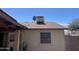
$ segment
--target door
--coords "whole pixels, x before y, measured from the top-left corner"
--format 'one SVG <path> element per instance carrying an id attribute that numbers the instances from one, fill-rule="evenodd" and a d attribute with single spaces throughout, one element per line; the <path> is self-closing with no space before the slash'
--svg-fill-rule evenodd
<path id="1" fill-rule="evenodd" d="M 3 34 L 4 36 L 3 32 L 0 32 L 0 47 L 4 46 L 3 45 Z"/>

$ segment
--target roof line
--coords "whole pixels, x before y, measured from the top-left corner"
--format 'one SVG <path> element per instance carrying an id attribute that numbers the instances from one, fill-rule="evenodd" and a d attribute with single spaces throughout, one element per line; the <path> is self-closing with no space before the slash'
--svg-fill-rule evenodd
<path id="1" fill-rule="evenodd" d="M 10 16 L 5 12 L 1 9 L 0 10 L 0 11 L 4 13 L 6 15 L 12 19 L 13 19 L 13 21 L 17 22 L 14 18 Z"/>
<path id="2" fill-rule="evenodd" d="M 27 28 L 27 30 L 68 30 L 68 28 Z"/>

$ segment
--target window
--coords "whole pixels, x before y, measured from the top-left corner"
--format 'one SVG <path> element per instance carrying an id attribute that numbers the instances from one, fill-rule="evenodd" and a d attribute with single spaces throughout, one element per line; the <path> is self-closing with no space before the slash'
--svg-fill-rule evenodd
<path id="1" fill-rule="evenodd" d="M 51 33 L 49 32 L 41 32 L 40 35 L 40 43 L 51 43 Z"/>

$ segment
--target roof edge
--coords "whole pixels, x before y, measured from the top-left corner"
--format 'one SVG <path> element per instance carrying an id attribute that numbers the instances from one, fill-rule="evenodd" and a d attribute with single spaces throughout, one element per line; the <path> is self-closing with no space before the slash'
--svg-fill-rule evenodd
<path id="1" fill-rule="evenodd" d="M 13 21 L 17 22 L 14 18 L 9 15 L 4 11 L 1 9 L 0 10 L 0 11 L 6 15 L 6 16 L 10 17 Z"/>
<path id="2" fill-rule="evenodd" d="M 69 28 L 27 28 L 27 30 L 67 30 Z"/>

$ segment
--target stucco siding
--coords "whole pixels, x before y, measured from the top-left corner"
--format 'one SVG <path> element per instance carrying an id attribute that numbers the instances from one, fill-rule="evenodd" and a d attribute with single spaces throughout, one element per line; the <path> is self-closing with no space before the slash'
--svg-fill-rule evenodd
<path id="1" fill-rule="evenodd" d="M 64 30 L 23 30 L 22 32 L 22 36 L 21 41 L 22 39 L 21 45 L 24 40 L 26 42 L 28 47 L 27 50 L 32 51 L 64 51 L 65 49 L 65 43 L 64 34 Z M 45 43 L 41 44 L 40 41 L 40 32 L 50 32 L 51 34 L 51 43 Z"/>

